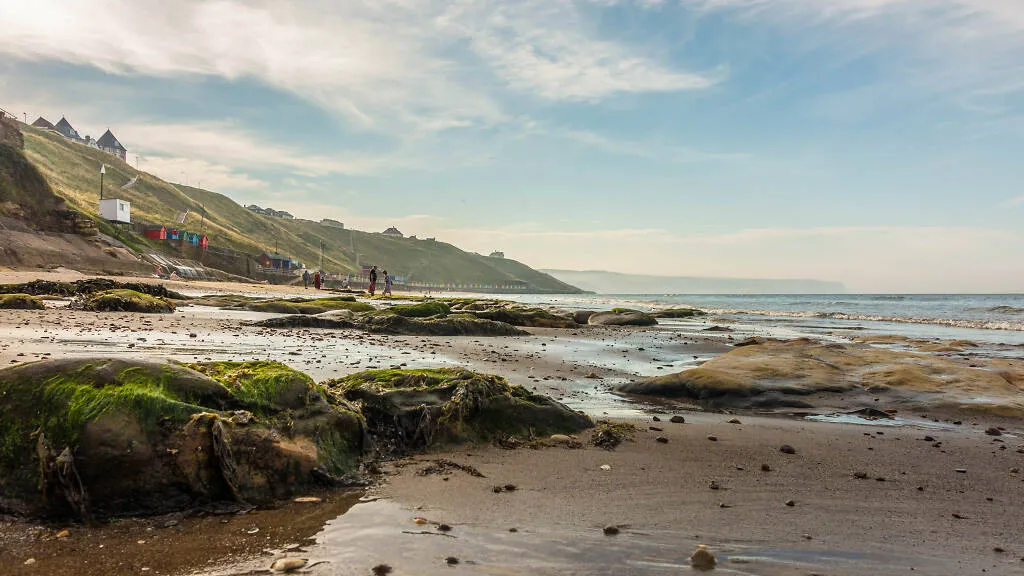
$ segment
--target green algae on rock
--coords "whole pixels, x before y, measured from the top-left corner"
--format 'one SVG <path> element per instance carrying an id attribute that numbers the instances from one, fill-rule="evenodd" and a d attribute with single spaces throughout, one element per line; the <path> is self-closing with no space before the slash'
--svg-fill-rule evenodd
<path id="1" fill-rule="evenodd" d="M 397 335 L 450 336 L 511 336 L 524 335 L 528 333 L 505 323 L 477 318 L 468 314 L 455 314 L 440 318 L 408 318 L 392 314 L 366 314 L 355 321 L 357 328 L 373 333 Z"/>
<path id="2" fill-rule="evenodd" d="M 457 442 L 487 442 L 500 437 L 515 436 L 545 436 L 558 433 L 574 433 L 594 426 L 589 418 L 546 396 L 535 394 L 522 386 L 512 385 L 499 376 L 482 374 L 456 368 L 413 370 L 374 370 L 362 372 L 323 383 L 333 393 L 353 402 L 361 408 L 378 452 L 383 455 L 402 455 L 434 445 Z"/>
<path id="3" fill-rule="evenodd" d="M 11 294 L 0 294 L 0 309 L 37 310 L 45 309 L 45 305 L 37 298 L 31 295 L 22 293 L 13 293 Z"/>
<path id="4" fill-rule="evenodd" d="M 165 285 L 140 282 L 121 282 L 104 278 L 91 278 L 68 282 L 38 280 L 17 284 L 0 284 L 0 294 L 23 293 L 35 296 L 57 296 L 66 297 L 87 295 L 105 291 L 123 289 L 138 292 L 156 297 L 178 300 L 187 300 L 184 295 L 167 289 Z"/>
<path id="5" fill-rule="evenodd" d="M 80 304 L 83 310 L 99 312 L 127 312 L 150 313 L 173 313 L 176 307 L 170 300 L 152 296 L 132 290 L 122 289 L 116 289 L 101 292 L 90 295 Z"/>
<path id="6" fill-rule="evenodd" d="M 706 315 L 706 312 L 693 308 L 671 308 L 657 311 L 653 315 L 657 318 L 668 318 L 673 319 L 697 317 Z"/>
<path id="7" fill-rule="evenodd" d="M 349 310 L 355 312 L 364 312 L 376 310 L 372 305 L 343 298 L 304 299 L 297 298 L 295 299 L 274 299 L 243 302 L 231 307 L 261 312 L 288 314 L 319 314 L 334 310 Z"/>
<path id="8" fill-rule="evenodd" d="M 355 471 L 365 440 L 363 419 L 351 405 L 314 384 L 308 377 L 275 362 L 194 364 L 209 375 L 177 363 L 98 359 L 64 359 L 36 362 L 0 370 L 0 511 L 31 515 L 95 517 L 166 512 L 222 499 L 259 505 L 283 498 L 316 483 L 334 480 Z"/>
<path id="9" fill-rule="evenodd" d="M 434 301 L 427 301 L 416 304 L 396 305 L 386 309 L 385 312 L 393 313 L 406 318 L 424 318 L 436 316 L 446 316 L 450 313 L 450 309 L 448 305 L 442 302 Z"/>

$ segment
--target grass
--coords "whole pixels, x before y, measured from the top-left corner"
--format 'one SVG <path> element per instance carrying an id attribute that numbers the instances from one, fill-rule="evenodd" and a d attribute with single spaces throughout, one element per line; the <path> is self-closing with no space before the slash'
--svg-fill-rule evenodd
<path id="1" fill-rule="evenodd" d="M 394 238 L 372 233 L 323 226 L 310 220 L 287 220 L 254 214 L 224 195 L 197 188 L 169 183 L 142 171 L 136 185 L 130 191 L 119 188 L 138 173 L 132 166 L 107 153 L 70 142 L 54 133 L 24 126 L 25 155 L 42 174 L 57 194 L 66 198 L 72 207 L 94 217 L 98 207 L 100 164 L 106 164 L 106 198 L 116 197 L 131 201 L 133 218 L 164 224 L 174 223 L 177 214 L 189 209 L 190 213 L 182 227 L 190 231 L 198 229 L 208 235 L 212 246 L 254 255 L 275 249 L 311 266 L 320 262 L 320 244 L 324 243 L 323 264 L 326 271 L 345 273 L 357 272 L 357 253 L 361 263 L 372 263 L 416 281 L 494 284 L 515 281 L 529 282 L 541 291 L 573 293 L 580 290 L 513 260 L 491 258 L 463 251 L 447 243 L 406 238 Z M 121 237 L 137 247 L 146 244 L 143 238 Z"/>

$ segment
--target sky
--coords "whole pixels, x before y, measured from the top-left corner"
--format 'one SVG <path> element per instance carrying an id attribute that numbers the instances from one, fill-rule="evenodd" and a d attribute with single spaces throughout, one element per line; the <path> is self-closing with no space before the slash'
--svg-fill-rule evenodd
<path id="1" fill-rule="evenodd" d="M 225 0 L 0 0 L 0 109 L 56 122 L 63 114 L 84 135 L 111 129 L 143 171 L 311 219 L 334 218 L 353 228 L 380 231 L 389 226 L 482 253 L 498 250 L 533 267 L 670 275 L 838 280 L 857 292 L 1024 292 L 1024 1 L 1006 0 L 298 0 L 292 2 Z"/>

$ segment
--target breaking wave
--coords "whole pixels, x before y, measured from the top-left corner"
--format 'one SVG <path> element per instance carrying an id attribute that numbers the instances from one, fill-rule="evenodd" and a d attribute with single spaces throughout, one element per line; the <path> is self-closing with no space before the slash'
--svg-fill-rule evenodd
<path id="1" fill-rule="evenodd" d="M 846 313 L 842 312 L 810 312 L 767 310 L 713 309 L 707 309 L 708 314 L 731 315 L 752 315 L 772 317 L 809 318 L 896 323 L 907 324 L 924 324 L 963 328 L 1015 331 L 1024 331 L 1024 321 L 1008 320 L 963 319 L 941 318 L 925 318 Z"/>

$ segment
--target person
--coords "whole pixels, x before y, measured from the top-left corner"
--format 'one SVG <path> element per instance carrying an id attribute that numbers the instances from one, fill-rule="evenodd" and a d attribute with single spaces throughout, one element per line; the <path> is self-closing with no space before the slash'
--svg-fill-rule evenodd
<path id="1" fill-rule="evenodd" d="M 384 274 L 385 283 L 384 290 L 381 296 L 388 296 L 392 295 L 392 285 L 393 279 L 385 269 Z"/>
<path id="2" fill-rule="evenodd" d="M 308 287 L 310 279 L 310 275 L 308 269 L 304 269 L 302 276 L 303 283 L 304 285 L 304 289 L 308 289 Z"/>
<path id="3" fill-rule="evenodd" d="M 377 266 L 372 266 L 369 276 L 370 276 L 369 291 L 370 296 L 373 297 L 375 292 L 376 286 L 377 276 L 378 278 L 377 270 Z"/>
<path id="4" fill-rule="evenodd" d="M 321 286 L 322 279 L 320 271 L 319 270 L 315 272 L 314 279 L 314 285 L 316 290 L 320 290 Z"/>

